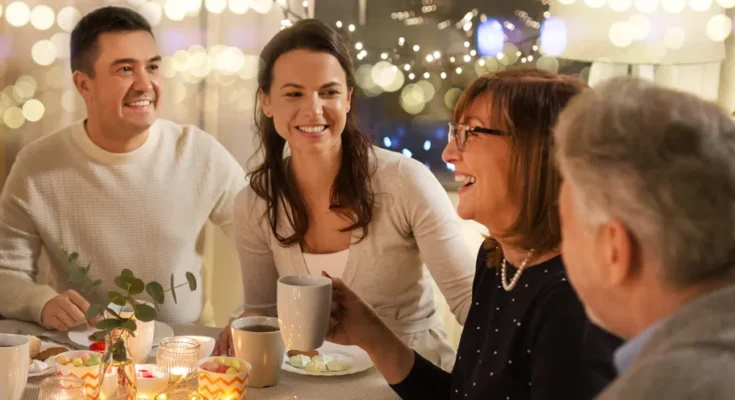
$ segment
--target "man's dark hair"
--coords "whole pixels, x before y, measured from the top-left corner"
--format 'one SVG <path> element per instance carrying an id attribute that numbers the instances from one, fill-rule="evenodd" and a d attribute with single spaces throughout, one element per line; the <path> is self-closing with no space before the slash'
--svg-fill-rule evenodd
<path id="1" fill-rule="evenodd" d="M 72 72 L 79 70 L 93 77 L 94 73 L 93 63 L 97 56 L 97 40 L 101 34 L 110 32 L 133 31 L 145 31 L 153 35 L 151 26 L 143 16 L 128 8 L 110 6 L 97 9 L 86 15 L 77 23 L 71 34 L 70 55 Z"/>

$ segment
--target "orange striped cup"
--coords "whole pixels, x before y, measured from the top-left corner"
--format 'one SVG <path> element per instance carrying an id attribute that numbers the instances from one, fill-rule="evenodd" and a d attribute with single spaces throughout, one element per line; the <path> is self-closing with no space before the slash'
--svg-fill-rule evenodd
<path id="1" fill-rule="evenodd" d="M 84 381 L 85 400 L 97 400 L 100 392 L 100 365 L 86 366 L 75 367 L 69 363 L 61 363 L 58 361 L 73 360 L 76 358 L 80 358 L 84 355 L 95 355 L 100 358 L 100 354 L 92 351 L 70 351 L 57 355 L 54 359 L 56 366 L 56 375 L 61 376 L 76 376 Z M 93 395 L 97 393 L 97 398 Z"/>
<path id="2" fill-rule="evenodd" d="M 199 361 L 198 366 L 199 393 L 206 399 L 229 400 L 246 400 L 249 374 L 252 368 L 251 364 L 245 360 L 229 357 L 208 357 Z M 226 373 L 220 373 L 211 371 L 202 367 L 210 366 L 215 363 L 216 359 L 224 360 L 228 363 L 236 359 L 239 365 L 238 372 Z"/>

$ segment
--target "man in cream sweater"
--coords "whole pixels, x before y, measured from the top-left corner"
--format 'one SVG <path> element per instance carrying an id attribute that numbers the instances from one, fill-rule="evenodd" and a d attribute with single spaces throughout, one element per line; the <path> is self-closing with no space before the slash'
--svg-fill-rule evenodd
<path id="1" fill-rule="evenodd" d="M 60 246 L 79 253 L 80 265 L 91 262 L 90 279 L 102 279 L 101 294 L 114 289 L 113 279 L 126 267 L 145 281 L 156 280 L 167 286 L 171 273 L 181 283 L 189 270 L 201 281 L 201 253 L 200 232 L 208 219 L 229 232 L 233 221 L 232 202 L 245 183 L 244 170 L 214 137 L 192 126 L 182 126 L 157 118 L 160 90 L 159 57 L 150 26 L 142 16 L 129 9 L 106 6 L 81 18 L 71 35 L 71 61 L 74 83 L 87 105 L 87 119 L 29 144 L 18 154 L 0 198 L 0 316 L 35 321 L 48 328 L 63 330 L 84 322 L 89 303 L 68 284 L 68 274 L 58 251 Z M 202 307 L 202 293 L 181 290 L 178 294 L 178 305 L 168 299 L 162 307 L 161 320 L 190 324 L 198 320 Z"/>

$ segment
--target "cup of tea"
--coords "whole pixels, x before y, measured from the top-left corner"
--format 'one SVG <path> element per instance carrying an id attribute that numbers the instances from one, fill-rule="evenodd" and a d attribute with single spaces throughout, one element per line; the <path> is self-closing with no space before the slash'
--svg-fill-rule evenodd
<path id="1" fill-rule="evenodd" d="M 29 351 L 29 337 L 22 335 L 4 334 L 0 334 L 0 387 L 6 399 L 13 400 L 19 400 L 24 392 L 26 385 L 30 360 Z"/>
<path id="2" fill-rule="evenodd" d="M 274 386 L 279 383 L 280 371 L 282 366 L 285 349 L 277 319 L 273 317 L 250 316 L 237 319 L 231 323 L 231 330 L 234 354 L 236 358 L 248 361 L 252 367 L 249 378 L 248 386 L 258 388 Z"/>
<path id="3" fill-rule="evenodd" d="M 328 332 L 332 297 L 332 280 L 322 276 L 300 275 L 280 277 L 277 284 L 277 303 L 278 319 L 284 343 L 286 347 L 292 350 L 308 351 L 317 349 L 321 347 Z"/>

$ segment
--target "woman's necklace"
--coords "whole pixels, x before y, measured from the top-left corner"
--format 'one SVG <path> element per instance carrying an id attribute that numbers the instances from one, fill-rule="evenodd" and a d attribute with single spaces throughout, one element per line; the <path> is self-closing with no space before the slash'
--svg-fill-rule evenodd
<path id="1" fill-rule="evenodd" d="M 515 287 L 533 254 L 535 250 L 531 249 L 524 260 L 519 266 L 517 271 L 510 282 L 506 283 L 507 281 L 507 265 L 506 260 L 504 257 L 501 264 L 501 280 L 503 288 L 507 291 L 511 291 Z"/>

